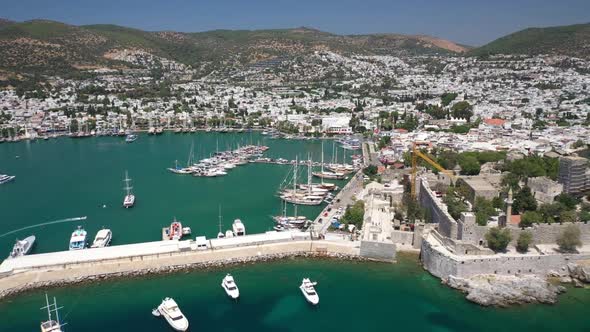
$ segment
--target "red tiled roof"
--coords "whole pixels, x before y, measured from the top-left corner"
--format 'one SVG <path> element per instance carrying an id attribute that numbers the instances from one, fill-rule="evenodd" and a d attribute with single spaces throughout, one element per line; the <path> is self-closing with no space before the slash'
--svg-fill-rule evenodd
<path id="1" fill-rule="evenodd" d="M 485 119 L 484 121 L 487 125 L 496 126 L 503 126 L 506 121 L 502 119 L 491 118 L 489 119 Z"/>

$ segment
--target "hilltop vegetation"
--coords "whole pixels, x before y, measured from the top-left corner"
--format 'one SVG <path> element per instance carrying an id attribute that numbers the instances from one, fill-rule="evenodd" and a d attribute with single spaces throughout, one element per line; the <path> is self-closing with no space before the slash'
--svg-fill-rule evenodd
<path id="1" fill-rule="evenodd" d="M 299 55 L 319 50 L 328 50 L 341 53 L 409 55 L 413 54 L 458 53 L 466 51 L 466 48 L 452 42 L 427 36 L 411 36 L 391 34 L 342 36 L 307 28 L 264 30 L 218 30 L 195 33 L 184 33 L 168 31 L 151 32 L 113 25 L 98 25 L 76 26 L 45 20 L 35 20 L 24 22 L 12 22 L 0 19 L 0 69 L 22 72 L 37 72 L 45 74 L 58 74 L 80 69 L 104 67 L 121 67 L 126 65 L 105 57 L 105 53 L 120 49 L 136 49 L 187 65 L 195 65 L 205 61 L 220 63 L 229 62 L 247 64 L 279 56 L 288 56 Z"/>
<path id="2" fill-rule="evenodd" d="M 586 24 L 581 24 L 542 28 L 529 28 L 508 35 L 495 40 L 481 47 L 472 50 L 469 54 L 480 56 L 496 54 L 524 54 L 528 55 L 545 54 L 557 54 L 585 58 L 590 58 L 590 23 Z"/>

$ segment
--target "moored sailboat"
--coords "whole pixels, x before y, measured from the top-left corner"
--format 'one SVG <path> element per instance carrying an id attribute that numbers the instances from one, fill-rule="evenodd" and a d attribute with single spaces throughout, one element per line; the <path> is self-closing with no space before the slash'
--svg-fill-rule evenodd
<path id="1" fill-rule="evenodd" d="M 123 206 L 126 208 L 133 207 L 135 202 L 135 196 L 132 192 L 132 187 L 128 184 L 131 180 L 128 176 L 128 174 L 126 170 L 124 180 L 125 184 L 126 184 L 124 188 L 126 191 L 126 195 L 124 198 L 123 202 Z"/>

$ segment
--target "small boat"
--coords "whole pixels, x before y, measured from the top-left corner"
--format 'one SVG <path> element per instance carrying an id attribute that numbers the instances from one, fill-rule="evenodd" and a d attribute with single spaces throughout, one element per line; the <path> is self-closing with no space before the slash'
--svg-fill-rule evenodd
<path id="1" fill-rule="evenodd" d="M 244 236 L 245 234 L 245 227 L 241 220 L 239 219 L 235 219 L 232 226 L 233 230 L 233 232 L 235 235 L 236 236 Z"/>
<path id="2" fill-rule="evenodd" d="M 225 233 L 225 237 L 227 238 L 231 238 L 234 237 L 234 232 L 231 230 L 227 230 Z"/>
<path id="3" fill-rule="evenodd" d="M 63 332 L 62 327 L 66 324 L 61 324 L 59 317 L 59 312 L 60 307 L 58 307 L 56 301 L 55 296 L 53 299 L 53 303 L 50 304 L 47 294 L 45 294 L 46 300 L 46 306 L 41 308 L 41 310 L 47 309 L 48 316 L 48 320 L 40 323 L 41 332 Z M 54 320 L 52 316 L 53 312 L 56 315 Z"/>
<path id="4" fill-rule="evenodd" d="M 315 290 L 314 286 L 317 285 L 317 282 L 311 282 L 309 278 L 303 278 L 302 283 L 299 288 L 306 299 L 309 303 L 313 305 L 317 305 L 319 302 L 319 296 Z"/>
<path id="5" fill-rule="evenodd" d="M 127 135 L 125 140 L 127 143 L 131 143 L 135 141 L 136 139 L 137 141 L 138 136 L 133 134 L 128 134 L 130 135 Z"/>
<path id="6" fill-rule="evenodd" d="M 179 240 L 181 239 L 183 234 L 183 230 L 182 225 L 180 221 L 176 221 L 175 217 L 169 228 L 167 234 L 169 240 Z"/>
<path id="7" fill-rule="evenodd" d="M 161 135 L 163 133 L 163 129 L 162 127 L 158 127 L 157 129 L 156 127 L 155 134 L 157 135 Z"/>
<path id="8" fill-rule="evenodd" d="M 92 245 L 91 244 L 91 248 L 100 248 L 104 247 L 109 246 L 112 239 L 112 231 L 109 229 L 101 229 L 96 235 Z"/>
<path id="9" fill-rule="evenodd" d="M 156 131 L 155 127 L 150 127 L 148 130 L 148 135 L 153 135 L 157 132 Z"/>
<path id="10" fill-rule="evenodd" d="M 239 290 L 235 282 L 233 277 L 229 274 L 227 274 L 223 279 L 221 285 L 222 287 L 225 291 L 227 295 L 233 299 L 235 299 L 239 298 Z"/>
<path id="11" fill-rule="evenodd" d="M 125 177 L 124 181 L 126 184 L 125 188 L 126 192 L 126 196 L 124 197 L 123 206 L 126 208 L 132 207 L 134 206 L 135 198 L 134 194 L 132 194 L 132 187 L 128 184 L 131 180 L 128 176 L 127 170 L 125 173 Z"/>
<path id="12" fill-rule="evenodd" d="M 86 237 L 87 233 L 81 226 L 77 226 L 79 227 L 72 233 L 71 238 L 69 244 L 69 250 L 80 250 L 85 248 L 87 243 L 86 242 Z"/>
<path id="13" fill-rule="evenodd" d="M 161 316 L 163 316 L 172 328 L 177 331 L 188 331 L 189 323 L 187 319 L 183 314 L 179 308 L 176 302 L 171 298 L 166 297 L 162 302 L 157 309 Z"/>
<path id="14" fill-rule="evenodd" d="M 15 179 L 15 176 L 11 176 L 3 174 L 0 174 L 0 184 L 3 184 L 11 181 Z"/>
<path id="15" fill-rule="evenodd" d="M 17 240 L 10 254 L 9 258 L 15 258 L 21 256 L 27 255 L 31 250 L 35 242 L 36 238 L 34 235 L 32 235 L 22 240 Z"/>

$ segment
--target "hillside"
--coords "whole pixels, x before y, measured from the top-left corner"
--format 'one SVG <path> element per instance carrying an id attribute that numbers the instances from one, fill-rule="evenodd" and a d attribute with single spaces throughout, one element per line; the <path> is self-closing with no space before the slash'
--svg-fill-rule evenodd
<path id="1" fill-rule="evenodd" d="M 525 54 L 529 55 L 544 54 L 558 54 L 584 58 L 590 58 L 590 23 L 573 25 L 541 28 L 531 28 L 519 31 L 500 38 L 469 52 L 474 55 L 503 54 Z"/>
<path id="2" fill-rule="evenodd" d="M 406 55 L 444 53 L 462 53 L 468 48 L 449 41 L 427 36 L 413 36 L 393 34 L 363 35 L 354 35 L 342 36 L 304 27 L 291 29 L 259 30 L 218 30 L 194 33 L 184 33 L 169 31 L 151 32 L 113 25 L 97 25 L 75 26 L 49 20 L 36 20 L 24 22 L 12 22 L 0 19 L 0 69 L 22 72 L 39 72 L 49 74 L 58 74 L 70 72 L 76 69 L 110 66 L 120 67 L 126 65 L 104 56 L 110 52 L 123 49 L 136 49 L 188 65 L 194 65 L 206 61 L 218 63 L 229 61 L 245 64 L 278 56 L 293 56 L 320 50 L 329 50 L 341 53 Z"/>

